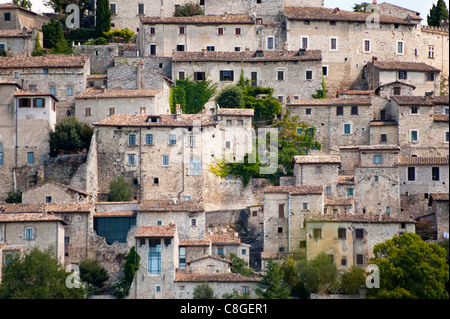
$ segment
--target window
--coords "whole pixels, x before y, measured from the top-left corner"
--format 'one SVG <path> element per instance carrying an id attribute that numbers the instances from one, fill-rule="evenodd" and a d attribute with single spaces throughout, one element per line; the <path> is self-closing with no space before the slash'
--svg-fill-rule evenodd
<path id="1" fill-rule="evenodd" d="M 402 41 L 397 41 L 396 48 L 396 53 L 399 54 L 404 54 L 404 42 Z"/>
<path id="2" fill-rule="evenodd" d="M 190 221 L 192 222 L 190 223 L 192 227 L 193 226 L 197 226 L 197 220 L 194 218 L 193 217 Z"/>
<path id="3" fill-rule="evenodd" d="M 417 142 L 418 140 L 418 131 L 413 130 L 412 132 L 411 130 L 411 142 Z"/>
<path id="4" fill-rule="evenodd" d="M 169 156 L 163 156 L 162 159 L 162 165 L 165 166 L 169 166 Z"/>
<path id="5" fill-rule="evenodd" d="M 269 50 L 273 50 L 275 47 L 274 43 L 275 43 L 274 37 L 267 37 L 266 40 L 266 49 Z"/>
<path id="6" fill-rule="evenodd" d="M 25 239 L 30 240 L 34 239 L 34 233 L 33 228 L 29 227 L 25 228 Z"/>
<path id="7" fill-rule="evenodd" d="M 309 41 L 308 37 L 301 37 L 301 44 L 300 48 L 306 50 L 308 49 L 308 39 Z"/>
<path id="8" fill-rule="evenodd" d="M 33 164 L 34 162 L 34 153 L 32 152 L 28 152 L 27 155 L 27 163 L 29 164 Z"/>
<path id="9" fill-rule="evenodd" d="M 242 29 L 240 28 L 235 28 L 235 35 L 241 35 L 242 31 Z"/>
<path id="10" fill-rule="evenodd" d="M 52 203 L 52 196 L 46 196 L 45 201 L 47 203 Z"/>
<path id="11" fill-rule="evenodd" d="M 208 52 L 214 52 L 215 50 L 215 46 L 207 46 L 206 49 Z"/>
<path id="12" fill-rule="evenodd" d="M 206 79 L 205 72 L 194 72 L 194 80 L 197 81 L 204 81 Z"/>
<path id="13" fill-rule="evenodd" d="M 277 80 L 280 81 L 284 81 L 285 79 L 285 72 L 282 70 L 278 70 L 277 73 Z"/>
<path id="14" fill-rule="evenodd" d="M 440 179 L 440 168 L 438 167 L 432 167 L 432 181 L 439 181 Z"/>
<path id="15" fill-rule="evenodd" d="M 31 99 L 27 98 L 20 98 L 19 101 L 19 108 L 30 107 L 31 107 Z"/>
<path id="16" fill-rule="evenodd" d="M 69 244 L 70 242 L 70 237 L 64 237 L 64 244 Z"/>
<path id="17" fill-rule="evenodd" d="M 217 35 L 223 35 L 224 33 L 224 28 L 223 27 L 219 27 L 218 29 L 217 27 Z"/>
<path id="18" fill-rule="evenodd" d="M 399 71 L 398 74 L 398 78 L 404 80 L 408 79 L 407 78 L 407 72 L 405 71 Z"/>
<path id="19" fill-rule="evenodd" d="M 116 5 L 116 3 L 110 3 L 110 7 L 112 15 L 113 14 L 117 14 Z"/>
<path id="20" fill-rule="evenodd" d="M 4 15 L 4 21 L 11 21 L 11 13 L 9 12 L 5 12 Z"/>
<path id="21" fill-rule="evenodd" d="M 142 15 L 146 14 L 144 12 L 144 4 L 140 3 L 138 5 L 138 14 L 140 15 Z"/>
<path id="22" fill-rule="evenodd" d="M 134 134 L 129 134 L 129 145 L 132 146 L 136 145 L 136 135 Z"/>
<path id="23" fill-rule="evenodd" d="M 370 53 L 371 51 L 371 40 L 369 40 L 365 39 L 364 42 L 364 47 L 363 52 L 366 53 Z"/>
<path id="24" fill-rule="evenodd" d="M 169 137 L 169 144 L 171 145 L 175 145 L 177 141 L 177 135 L 175 134 L 170 134 Z"/>
<path id="25" fill-rule="evenodd" d="M 337 116 L 345 114 L 344 113 L 343 107 L 339 106 L 336 108 L 336 114 Z"/>
<path id="26" fill-rule="evenodd" d="M 418 114 L 419 112 L 418 111 L 418 107 L 416 106 L 412 106 L 411 109 L 411 114 Z"/>
<path id="27" fill-rule="evenodd" d="M 428 49 L 428 58 L 433 59 L 434 59 L 435 55 L 434 57 L 434 46 L 429 46 Z"/>
<path id="28" fill-rule="evenodd" d="M 427 81 L 434 81 L 435 79 L 435 73 L 431 72 L 429 73 L 427 73 Z"/>
<path id="29" fill-rule="evenodd" d="M 180 246 L 179 249 L 179 268 L 181 269 L 185 269 L 186 267 L 186 247 Z"/>
<path id="30" fill-rule="evenodd" d="M 115 114 L 115 109 L 116 108 L 112 107 L 110 108 L 109 109 L 109 114 L 110 116 Z"/>
<path id="31" fill-rule="evenodd" d="M 347 261 L 346 257 L 342 257 L 341 262 L 341 266 L 346 267 L 347 265 Z"/>
<path id="32" fill-rule="evenodd" d="M 161 272 L 161 240 L 159 239 L 149 239 L 149 245 L 148 266 L 148 273 L 151 274 L 160 274 Z"/>
<path id="33" fill-rule="evenodd" d="M 56 93 L 56 89 L 55 86 L 50 86 L 50 94 L 54 95 L 55 97 Z"/>
<path id="34" fill-rule="evenodd" d="M 279 218 L 284 218 L 284 210 L 285 204 L 279 204 Z"/>
<path id="35" fill-rule="evenodd" d="M 67 92 L 68 96 L 72 96 L 73 94 L 73 88 L 70 84 L 67 89 Z"/>
<path id="36" fill-rule="evenodd" d="M 356 257 L 356 264 L 359 265 L 364 265 L 364 255 L 362 254 L 357 254 Z"/>
<path id="37" fill-rule="evenodd" d="M 320 166 L 316 166 L 315 169 L 315 174 L 322 174 L 322 167 Z"/>
<path id="38" fill-rule="evenodd" d="M 450 138 L 450 134 L 448 130 L 446 133 L 445 131 L 445 137 L 444 141 L 445 143 L 449 143 Z"/>
<path id="39" fill-rule="evenodd" d="M 344 134 L 347 135 L 351 134 L 351 124 L 344 124 Z"/>
<path id="40" fill-rule="evenodd" d="M 201 161 L 199 158 L 195 157 L 191 158 L 190 157 L 189 168 L 189 175 L 201 175 L 202 169 Z"/>
<path id="41" fill-rule="evenodd" d="M 92 108 L 89 107 L 85 108 L 85 116 L 91 116 L 91 109 Z"/>
<path id="42" fill-rule="evenodd" d="M 39 108 L 44 108 L 45 106 L 45 99 L 41 98 L 38 98 L 34 99 L 34 107 Z"/>
<path id="43" fill-rule="evenodd" d="M 150 55 L 156 55 L 157 53 L 156 48 L 156 44 L 150 44 Z"/>
<path id="44" fill-rule="evenodd" d="M 358 239 L 364 239 L 364 229 L 356 229 L 355 232 L 355 238 Z"/>
<path id="45" fill-rule="evenodd" d="M 445 115 L 449 115 L 449 107 L 445 107 L 447 108 L 444 108 L 444 113 Z"/>
<path id="46" fill-rule="evenodd" d="M 156 28 L 154 27 L 149 27 L 149 34 L 151 35 L 155 35 L 156 33 Z"/>
<path id="47" fill-rule="evenodd" d="M 313 71 L 311 70 L 306 70 L 306 73 L 305 78 L 308 82 L 309 81 L 313 80 Z"/>
<path id="48" fill-rule="evenodd" d="M 188 141 L 190 149 L 191 148 L 195 147 L 196 143 L 195 140 L 195 136 L 188 136 Z"/>
<path id="49" fill-rule="evenodd" d="M 324 76 L 328 76 L 328 66 L 322 66 L 322 75 Z"/>
<path id="50" fill-rule="evenodd" d="M 309 208 L 309 204 L 307 203 L 302 203 L 302 206 L 303 210 L 308 210 Z"/>
<path id="51" fill-rule="evenodd" d="M 181 52 L 185 51 L 185 45 L 183 44 L 178 44 L 177 47 L 177 51 Z"/>
<path id="52" fill-rule="evenodd" d="M 358 107 L 356 106 L 352 106 L 351 109 L 351 115 L 358 115 Z"/>
<path id="53" fill-rule="evenodd" d="M 381 134 L 381 136 L 380 141 L 383 142 L 387 142 L 387 134 Z"/>
<path id="54" fill-rule="evenodd" d="M 408 181 L 415 181 L 415 167 L 408 167 L 407 170 L 407 177 Z"/>
<path id="55" fill-rule="evenodd" d="M 354 196 L 354 189 L 352 188 L 347 188 L 347 196 Z"/>
<path id="56" fill-rule="evenodd" d="M 225 143 L 225 147 L 228 149 L 232 148 L 231 147 L 231 141 L 226 141 Z"/>
<path id="57" fill-rule="evenodd" d="M 220 81 L 234 81 L 234 71 L 230 70 L 221 70 L 220 73 Z"/>
<path id="58" fill-rule="evenodd" d="M 3 149 L 3 145 L 0 141 L 0 166 L 4 165 L 4 154 Z"/>
<path id="59" fill-rule="evenodd" d="M 178 30 L 181 35 L 185 34 L 185 27 L 183 26 L 179 26 Z"/>
<path id="60" fill-rule="evenodd" d="M 257 85 L 258 80 L 258 76 L 257 72 L 251 72 L 251 85 L 252 87 L 256 87 Z"/>
<path id="61" fill-rule="evenodd" d="M 400 95 L 401 93 L 401 87 L 394 87 L 393 90 L 393 94 L 396 95 Z"/>
<path id="62" fill-rule="evenodd" d="M 381 164 L 382 162 L 382 156 L 380 155 L 374 155 L 373 158 L 373 163 L 376 164 Z"/>
<path id="63" fill-rule="evenodd" d="M 326 189 L 326 194 L 331 194 L 332 190 L 330 186 L 327 186 Z"/>
<path id="64" fill-rule="evenodd" d="M 156 185 L 160 184 L 159 183 L 159 178 L 155 177 L 153 180 L 153 184 Z"/>
<path id="65" fill-rule="evenodd" d="M 132 155 L 128 155 L 128 165 L 133 166 L 135 165 L 135 155 L 131 154 Z"/>
<path id="66" fill-rule="evenodd" d="M 330 39 L 330 45 L 329 50 L 332 51 L 337 51 L 337 40 L 338 42 L 337 38 L 333 37 L 331 38 Z"/>
<path id="67" fill-rule="evenodd" d="M 185 71 L 179 71 L 178 74 L 178 79 L 181 80 L 185 80 Z"/>
<path id="68" fill-rule="evenodd" d="M 306 116 L 307 115 L 311 115 L 312 113 L 312 109 L 310 108 L 306 108 L 305 111 Z"/>
<path id="69" fill-rule="evenodd" d="M 375 182 L 378 182 L 379 181 L 379 177 L 380 176 L 376 175 L 374 177 Z"/>
<path id="70" fill-rule="evenodd" d="M 314 239 L 321 239 L 321 228 L 314 228 L 313 231 L 313 235 Z"/>
<path id="71" fill-rule="evenodd" d="M 283 232 L 283 227 L 278 227 L 277 232 L 279 233 L 277 234 L 282 234 Z"/>
<path id="72" fill-rule="evenodd" d="M 341 239 L 346 239 L 346 228 L 338 228 L 338 238 Z"/>
<path id="73" fill-rule="evenodd" d="M 224 254 L 224 247 L 218 247 L 217 250 L 217 255 L 221 256 L 222 255 Z"/>

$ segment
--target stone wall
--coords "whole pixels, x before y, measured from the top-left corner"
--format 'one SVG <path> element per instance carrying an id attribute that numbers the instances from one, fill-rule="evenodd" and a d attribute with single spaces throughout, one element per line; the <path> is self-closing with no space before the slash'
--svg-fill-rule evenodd
<path id="1" fill-rule="evenodd" d="M 75 155 L 59 155 L 56 157 L 48 157 L 44 160 L 43 164 L 44 168 L 44 179 L 51 179 L 62 184 L 68 185 L 71 183 L 71 179 L 77 175 L 78 170 L 80 166 L 86 162 L 87 156 L 86 154 L 79 154 Z M 80 190 L 84 190 L 84 188 L 80 188 Z"/>
<path id="2" fill-rule="evenodd" d="M 106 74 L 110 67 L 114 66 L 114 60 L 119 54 L 118 44 L 110 44 L 108 45 L 78 45 L 74 46 L 74 53 L 79 54 L 86 55 L 90 57 L 90 74 Z"/>

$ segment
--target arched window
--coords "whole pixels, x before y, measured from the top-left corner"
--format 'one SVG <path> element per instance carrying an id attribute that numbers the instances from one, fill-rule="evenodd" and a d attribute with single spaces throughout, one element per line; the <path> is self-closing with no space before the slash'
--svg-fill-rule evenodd
<path id="1" fill-rule="evenodd" d="M 201 165 L 201 161 L 199 158 L 193 157 L 194 158 L 190 158 L 189 169 L 189 175 L 201 175 L 201 169 L 202 171 Z"/>
<path id="2" fill-rule="evenodd" d="M 4 165 L 4 156 L 3 149 L 3 145 L 0 141 L 0 166 L 3 165 Z"/>

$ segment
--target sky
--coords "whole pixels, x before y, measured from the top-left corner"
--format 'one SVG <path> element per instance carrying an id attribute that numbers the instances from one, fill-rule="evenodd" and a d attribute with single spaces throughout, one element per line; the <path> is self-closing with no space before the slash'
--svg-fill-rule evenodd
<path id="1" fill-rule="evenodd" d="M 433 4 L 433 3 L 437 3 L 437 0 L 378 0 L 378 3 L 387 2 L 398 6 L 407 8 L 416 11 L 420 12 L 423 19 L 422 23 L 426 25 L 426 18 Z M 330 8 L 334 8 L 338 7 L 343 10 L 352 11 L 352 8 L 356 2 L 357 3 L 367 2 L 371 3 L 371 0 L 325 0 L 325 7 Z M 46 12 L 52 12 L 52 10 L 48 8 L 43 5 L 43 0 L 31 0 L 33 5 L 32 10 L 39 13 Z M 6 3 L 11 2 L 11 0 L 0 0 L 0 3 Z M 449 0 L 445 0 L 447 7 L 449 7 Z"/>

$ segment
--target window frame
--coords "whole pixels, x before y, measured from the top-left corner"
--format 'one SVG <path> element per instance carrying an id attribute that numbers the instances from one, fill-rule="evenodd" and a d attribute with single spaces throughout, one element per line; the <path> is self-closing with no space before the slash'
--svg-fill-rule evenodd
<path id="1" fill-rule="evenodd" d="M 329 51 L 338 51 L 338 37 L 336 37 L 332 36 L 334 37 L 329 37 Z M 333 40 L 335 40 L 335 48 L 333 48 Z"/>
<path id="2" fill-rule="evenodd" d="M 405 49 L 405 44 L 403 40 L 397 40 L 396 43 L 396 47 L 395 51 L 397 55 L 404 55 Z M 400 47 L 399 46 L 400 42 L 401 44 L 401 53 L 399 50 Z"/>

